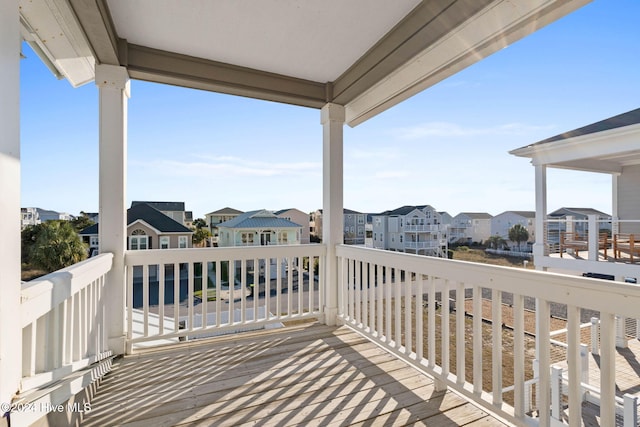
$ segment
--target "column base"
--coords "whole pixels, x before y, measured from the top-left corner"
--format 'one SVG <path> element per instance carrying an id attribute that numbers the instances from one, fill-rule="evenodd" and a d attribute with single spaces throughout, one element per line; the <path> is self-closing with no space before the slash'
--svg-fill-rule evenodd
<path id="1" fill-rule="evenodd" d="M 125 354 L 126 348 L 126 335 L 115 337 L 110 337 L 108 340 L 108 348 L 114 355 L 118 355 Z"/>

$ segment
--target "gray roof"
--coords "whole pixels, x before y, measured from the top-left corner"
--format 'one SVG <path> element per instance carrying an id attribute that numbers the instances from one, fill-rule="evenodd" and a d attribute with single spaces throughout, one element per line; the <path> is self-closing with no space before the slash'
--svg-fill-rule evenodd
<path id="1" fill-rule="evenodd" d="M 605 218 L 609 218 L 612 216 L 610 215 L 592 208 L 581 208 L 563 207 L 548 214 L 548 217 L 563 217 L 567 215 L 577 215 L 582 216 L 595 215 L 599 217 Z"/>
<path id="2" fill-rule="evenodd" d="M 525 218 L 535 218 L 535 211 L 506 211 L 502 213 L 512 213 L 521 216 Z"/>
<path id="3" fill-rule="evenodd" d="M 406 205 L 390 211 L 385 212 L 381 215 L 394 216 L 406 215 L 415 210 L 420 208 L 416 206 L 414 206 Z"/>
<path id="4" fill-rule="evenodd" d="M 161 233 L 178 233 L 191 234 L 193 231 L 169 217 L 153 207 L 147 204 L 139 204 L 139 203 L 127 210 L 127 224 L 129 225 L 138 220 L 142 220 Z M 79 234 L 83 235 L 98 234 L 98 224 L 95 224 L 82 230 Z"/>
<path id="5" fill-rule="evenodd" d="M 132 208 L 138 205 L 145 204 L 150 206 L 160 211 L 185 211 L 185 202 L 174 202 L 140 201 L 133 201 L 131 207 Z"/>
<path id="6" fill-rule="evenodd" d="M 530 145 L 538 145 L 563 140 L 580 136 L 604 131 L 640 123 L 640 108 L 608 118 L 580 128 L 557 135 L 535 143 Z"/>
<path id="7" fill-rule="evenodd" d="M 229 207 L 225 207 L 216 211 L 211 212 L 205 215 L 238 215 L 243 213 L 242 211 L 234 209 Z"/>
<path id="8" fill-rule="evenodd" d="M 256 210 L 244 213 L 228 221 L 218 224 L 218 228 L 234 228 L 238 229 L 257 228 L 301 228 L 302 226 L 289 220 L 277 217 L 276 215 L 265 210 Z"/>
<path id="9" fill-rule="evenodd" d="M 96 224 L 94 224 L 85 228 L 78 233 L 81 235 L 97 235 L 99 231 L 97 222 Z"/>
<path id="10" fill-rule="evenodd" d="M 460 215 L 465 215 L 472 219 L 490 219 L 494 217 L 488 213 L 484 212 L 461 212 Z"/>

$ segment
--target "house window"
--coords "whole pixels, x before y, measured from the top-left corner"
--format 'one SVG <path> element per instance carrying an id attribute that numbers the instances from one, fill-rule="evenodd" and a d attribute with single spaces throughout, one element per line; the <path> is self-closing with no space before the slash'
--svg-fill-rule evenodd
<path id="1" fill-rule="evenodd" d="M 90 247 L 98 247 L 99 245 L 99 240 L 98 236 L 91 236 L 90 239 Z"/>
<path id="2" fill-rule="evenodd" d="M 242 233 L 241 235 L 242 243 L 244 244 L 253 245 L 254 241 L 254 234 L 252 233 Z"/>
<path id="3" fill-rule="evenodd" d="M 401 235 L 399 236 L 400 242 L 401 243 L 403 243 L 403 235 Z"/>
<path id="4" fill-rule="evenodd" d="M 170 246 L 170 238 L 167 236 L 161 236 L 160 239 L 160 249 L 168 249 Z"/>
<path id="5" fill-rule="evenodd" d="M 150 237 L 146 235 L 145 230 L 137 229 L 132 232 L 132 234 L 129 239 L 129 246 L 130 250 L 145 250 L 149 248 L 149 244 L 148 243 Z"/>
<path id="6" fill-rule="evenodd" d="M 279 242 L 282 244 L 287 244 L 288 242 L 288 233 L 285 231 L 281 231 L 279 237 Z"/>
<path id="7" fill-rule="evenodd" d="M 179 248 L 187 248 L 187 236 L 179 236 L 178 240 L 178 244 Z"/>

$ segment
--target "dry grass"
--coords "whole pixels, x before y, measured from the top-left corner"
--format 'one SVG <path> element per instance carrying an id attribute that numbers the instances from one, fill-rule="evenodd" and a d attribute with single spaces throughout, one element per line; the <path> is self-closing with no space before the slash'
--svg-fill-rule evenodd
<path id="1" fill-rule="evenodd" d="M 458 260 L 480 263 L 492 264 L 501 266 L 516 267 L 524 268 L 523 258 L 488 254 L 482 249 L 472 249 L 470 248 L 466 250 L 458 249 L 453 251 L 453 259 Z M 529 261 L 527 268 L 532 270 L 534 267 L 533 262 Z"/>

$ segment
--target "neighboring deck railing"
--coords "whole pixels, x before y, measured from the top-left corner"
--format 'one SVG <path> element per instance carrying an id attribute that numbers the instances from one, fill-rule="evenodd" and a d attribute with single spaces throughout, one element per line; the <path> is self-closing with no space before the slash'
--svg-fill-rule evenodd
<path id="1" fill-rule="evenodd" d="M 202 337 L 267 326 L 289 320 L 321 317 L 324 298 L 323 274 L 326 249 L 324 245 L 269 246 L 167 250 L 128 251 L 125 256 L 127 275 L 127 307 L 129 352 L 136 345 L 156 341 L 152 344 Z"/>
<path id="2" fill-rule="evenodd" d="M 551 424 L 551 389 L 552 341 L 550 335 L 552 311 L 562 310 L 566 319 L 567 338 L 566 359 L 575 361 L 580 359 L 580 324 L 589 320 L 592 312 L 600 312 L 600 361 L 601 383 L 596 385 L 600 394 L 600 425 L 615 425 L 616 411 L 615 370 L 615 316 L 637 317 L 637 309 L 640 305 L 640 289 L 637 285 L 521 269 L 471 263 L 342 245 L 337 248 L 339 271 L 339 315 L 344 323 L 420 369 L 435 377 L 440 388 L 451 387 L 472 400 L 518 424 L 526 423 L 547 426 Z M 574 423 L 580 424 L 583 387 L 580 364 L 570 362 L 567 377 L 568 412 Z M 532 314 L 524 309 L 535 301 L 538 330 L 535 341 L 537 348 L 535 357 L 529 328 L 525 331 Z M 530 412 L 524 400 L 530 401 L 528 389 L 532 379 L 536 386 L 536 412 Z M 533 366 L 547 367 L 539 370 L 533 375 Z M 509 331 L 502 328 L 505 322 L 509 323 Z M 487 327 L 486 318 L 492 320 Z"/>
<path id="3" fill-rule="evenodd" d="M 52 383 L 111 355 L 107 347 L 106 324 L 104 307 L 105 297 L 105 277 L 111 268 L 113 254 L 102 254 L 98 256 L 23 284 L 21 294 L 21 315 L 19 320 L 23 328 L 22 371 L 21 393 Z"/>

